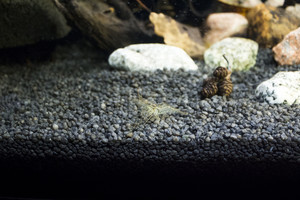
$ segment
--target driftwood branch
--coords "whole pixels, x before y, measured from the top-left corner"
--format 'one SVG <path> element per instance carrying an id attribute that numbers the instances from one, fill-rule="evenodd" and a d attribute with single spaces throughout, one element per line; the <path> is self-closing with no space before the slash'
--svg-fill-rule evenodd
<path id="1" fill-rule="evenodd" d="M 118 48 L 126 46 L 130 44 L 136 43 L 155 42 L 153 30 L 146 29 L 144 24 L 136 19 L 125 3 L 119 0 L 88 0 L 90 1 L 82 0 L 53 0 L 56 5 L 69 20 L 74 25 L 86 35 L 93 39 L 97 43 L 99 47 L 108 51 L 112 51 Z"/>

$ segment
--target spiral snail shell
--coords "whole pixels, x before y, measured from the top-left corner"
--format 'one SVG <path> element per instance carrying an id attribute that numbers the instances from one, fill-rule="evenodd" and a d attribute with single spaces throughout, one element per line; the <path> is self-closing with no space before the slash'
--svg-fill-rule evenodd
<path id="1" fill-rule="evenodd" d="M 209 98 L 215 95 L 216 93 L 217 95 L 218 89 L 218 79 L 214 77 L 211 77 L 203 81 L 203 87 L 201 91 L 201 96 L 205 98 Z"/>
<path id="2" fill-rule="evenodd" d="M 227 68 L 220 66 L 215 69 L 213 73 L 213 77 L 210 77 L 203 81 L 203 85 L 202 89 L 200 93 L 203 98 L 209 98 L 217 94 L 223 96 L 229 96 L 232 92 L 233 88 L 233 84 L 230 77 L 232 72 L 231 72 L 227 58 L 223 54 L 224 59 L 226 60 L 228 64 Z"/>
<path id="3" fill-rule="evenodd" d="M 227 75 L 231 73 L 230 70 L 227 69 L 227 68 L 220 66 L 218 67 L 217 67 L 213 73 L 213 76 L 221 79 L 226 77 Z"/>
<path id="4" fill-rule="evenodd" d="M 221 80 L 218 84 L 218 95 L 223 96 L 229 96 L 232 92 L 233 88 L 233 84 L 231 80 L 229 79 L 223 79 L 225 80 Z"/>

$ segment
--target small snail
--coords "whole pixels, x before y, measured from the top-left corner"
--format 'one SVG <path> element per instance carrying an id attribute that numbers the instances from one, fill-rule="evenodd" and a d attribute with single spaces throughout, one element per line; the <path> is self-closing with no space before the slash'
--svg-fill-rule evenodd
<path id="1" fill-rule="evenodd" d="M 227 68 L 219 66 L 220 67 L 217 67 L 213 73 L 213 76 L 221 79 L 226 77 L 229 73 L 231 73 Z"/>
<path id="2" fill-rule="evenodd" d="M 233 84 L 231 80 L 229 79 L 225 79 L 221 81 L 218 84 L 218 95 L 223 96 L 229 96 L 232 92 L 233 88 Z"/>
<path id="3" fill-rule="evenodd" d="M 211 77 L 203 81 L 203 87 L 201 91 L 201 96 L 207 98 L 209 98 L 215 95 L 216 93 L 217 95 L 218 89 L 218 79 L 214 77 Z"/>
<path id="4" fill-rule="evenodd" d="M 229 64 L 229 62 L 225 56 L 224 54 L 223 56 L 225 60 L 226 60 L 228 64 L 227 68 L 221 67 L 219 67 L 215 70 L 213 75 L 216 76 L 218 76 L 220 79 L 218 83 L 218 95 L 223 96 L 229 96 L 232 92 L 233 88 L 233 84 L 230 78 L 232 73 Z"/>
<path id="5" fill-rule="evenodd" d="M 229 64 L 229 62 L 225 56 L 224 54 L 223 56 L 225 60 L 226 60 L 228 64 L 227 68 L 220 66 L 215 69 L 213 73 L 213 77 L 209 77 L 209 78 L 203 81 L 203 87 L 201 91 L 201 96 L 204 98 L 209 98 L 217 94 L 223 96 L 229 96 L 232 92 L 233 88 L 233 84 L 230 78 L 232 72 L 231 71 Z"/>

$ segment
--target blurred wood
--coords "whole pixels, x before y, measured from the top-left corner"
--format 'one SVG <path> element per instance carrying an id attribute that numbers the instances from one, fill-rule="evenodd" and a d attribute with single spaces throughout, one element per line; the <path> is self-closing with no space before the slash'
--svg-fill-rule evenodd
<path id="1" fill-rule="evenodd" d="M 146 10 L 147 12 L 151 13 L 151 10 L 140 0 L 136 0 L 142 8 Z"/>
<path id="2" fill-rule="evenodd" d="M 281 41 L 284 37 L 287 34 L 291 31 L 296 29 L 299 25 L 299 22 L 296 17 L 286 12 L 284 9 L 267 6 L 264 4 L 260 4 L 248 12 L 247 17 L 249 23 L 248 30 L 249 37 L 258 42 L 260 46 L 268 48 L 272 47 Z"/>
<path id="3" fill-rule="evenodd" d="M 194 58 L 202 58 L 205 50 L 206 49 L 200 32 L 198 28 L 194 27 L 178 22 L 172 18 L 168 16 L 161 13 L 159 14 L 152 12 L 149 17 L 150 20 L 154 26 L 155 33 L 159 36 L 163 37 L 166 44 L 179 47 L 186 51 L 187 54 Z"/>
<path id="4" fill-rule="evenodd" d="M 140 43 L 153 42 L 157 41 L 153 29 L 146 29 L 146 26 L 135 18 L 131 11 L 123 1 L 117 0 L 91 0 L 87 1 L 83 0 L 53 0 L 56 5 L 64 14 L 69 21 L 86 35 L 93 39 L 99 47 L 110 52 L 118 48 L 126 46 L 135 43 Z"/>

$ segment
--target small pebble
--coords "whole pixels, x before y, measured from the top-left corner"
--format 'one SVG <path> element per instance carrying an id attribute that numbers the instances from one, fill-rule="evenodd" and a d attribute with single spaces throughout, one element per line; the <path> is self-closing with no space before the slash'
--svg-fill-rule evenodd
<path id="1" fill-rule="evenodd" d="M 85 119 L 88 119 L 89 117 L 88 113 L 87 115 L 86 113 L 84 116 Z"/>
<path id="2" fill-rule="evenodd" d="M 101 109 L 105 110 L 106 108 L 106 104 L 105 103 L 101 103 L 100 108 L 101 106 Z"/>
<path id="3" fill-rule="evenodd" d="M 59 126 L 57 124 L 53 124 L 52 128 L 55 130 L 58 130 Z"/>
<path id="4" fill-rule="evenodd" d="M 99 125 L 97 124 L 93 124 L 93 128 L 98 129 L 99 127 Z"/>
<path id="5" fill-rule="evenodd" d="M 131 138 L 132 136 L 133 138 L 133 133 L 131 132 L 129 132 L 126 136 Z"/>

